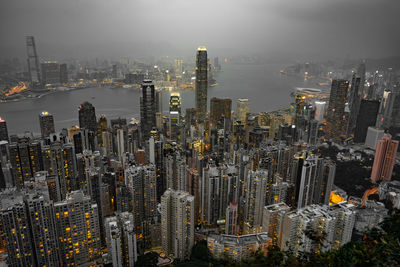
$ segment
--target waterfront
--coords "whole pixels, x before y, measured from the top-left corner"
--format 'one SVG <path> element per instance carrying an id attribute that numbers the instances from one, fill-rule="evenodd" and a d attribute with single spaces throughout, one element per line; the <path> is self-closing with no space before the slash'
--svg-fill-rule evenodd
<path id="1" fill-rule="evenodd" d="M 6 120 L 10 134 L 22 133 L 29 130 L 39 134 L 39 123 L 38 114 L 45 109 L 54 115 L 56 128 L 57 131 L 72 125 L 78 125 L 78 106 L 86 100 L 95 106 L 97 116 L 104 114 L 110 119 L 122 117 L 139 119 L 140 107 L 139 100 L 141 91 L 130 88 L 114 88 L 104 87 L 100 88 L 91 88 L 53 93 L 36 99 L 28 99 L 16 102 L 0 103 L 0 116 Z M 288 107 L 291 100 L 290 94 L 295 87 L 316 87 L 316 80 L 305 80 L 300 77 L 280 75 L 279 70 L 284 66 L 277 64 L 251 65 L 236 64 L 223 64 L 223 71 L 217 75 L 218 86 L 210 87 L 208 91 L 208 97 L 230 97 L 233 103 L 232 107 L 235 111 L 237 98 L 248 98 L 250 102 L 251 112 L 271 111 L 276 109 Z M 181 91 L 182 111 L 190 107 L 194 107 L 194 91 Z M 163 111 L 167 113 L 170 92 L 163 91 Z"/>

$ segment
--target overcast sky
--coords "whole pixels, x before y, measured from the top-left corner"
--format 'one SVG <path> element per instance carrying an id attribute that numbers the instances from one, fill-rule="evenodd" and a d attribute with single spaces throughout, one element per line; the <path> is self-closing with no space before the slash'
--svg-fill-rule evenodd
<path id="1" fill-rule="evenodd" d="M 295 58 L 364 57 L 400 56 L 400 0 L 0 0 L 0 56 L 25 56 L 25 35 L 35 35 L 40 56 L 49 59 L 63 57 L 89 56 L 117 57 L 150 54 L 183 54 L 194 53 L 198 45 L 206 45 L 209 51 L 218 54 L 232 55 L 239 54 L 261 54 L 266 56 L 281 55 L 291 56 Z"/>

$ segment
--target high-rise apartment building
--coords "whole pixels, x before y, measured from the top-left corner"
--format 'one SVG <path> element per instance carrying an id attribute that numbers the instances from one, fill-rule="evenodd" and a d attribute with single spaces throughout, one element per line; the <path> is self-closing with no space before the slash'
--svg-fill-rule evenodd
<path id="1" fill-rule="evenodd" d="M 207 112 L 207 101 L 208 79 L 208 65 L 207 52 L 206 47 L 200 46 L 197 51 L 196 56 L 196 81 L 195 88 L 196 92 L 195 97 L 196 108 L 198 111 L 198 119 L 202 122 L 206 118 Z"/>
<path id="2" fill-rule="evenodd" d="M 390 181 L 392 174 L 395 162 L 399 141 L 391 140 L 388 136 L 383 136 L 383 138 L 378 141 L 371 175 L 371 182 L 375 183 L 382 180 L 386 181 Z"/>
<path id="3" fill-rule="evenodd" d="M 171 189 L 167 189 L 161 198 L 161 224 L 162 246 L 163 249 L 167 255 L 172 255 L 176 258 L 185 259 L 189 257 L 194 241 L 194 227 L 195 223 L 194 218 L 194 197 L 183 191 L 176 191 Z"/>
<path id="4" fill-rule="evenodd" d="M 82 191 L 74 191 L 69 194 L 65 200 L 54 204 L 55 214 L 55 220 L 59 241 L 59 249 L 61 260 L 61 265 L 66 266 L 84 264 L 95 260 L 101 257 L 101 250 L 100 229 L 97 204 L 93 204 L 89 196 L 84 195 Z"/>
<path id="5" fill-rule="evenodd" d="M 271 237 L 274 244 L 277 245 L 280 243 L 282 223 L 283 221 L 284 214 L 290 211 L 290 207 L 285 203 L 284 202 L 280 202 L 280 203 L 273 204 L 271 205 L 265 206 L 263 211 L 262 232 L 263 232 L 267 233 L 269 237 Z"/>
<path id="6" fill-rule="evenodd" d="M 263 212 L 263 209 L 266 201 L 265 200 L 267 196 L 267 185 L 269 178 L 268 174 L 268 170 L 263 169 L 259 169 L 256 171 L 249 171 L 247 180 L 247 184 L 246 189 L 247 189 L 246 196 L 246 202 L 244 210 L 245 224 L 245 233 L 257 233 L 261 232 Z"/>
<path id="7" fill-rule="evenodd" d="M 226 209 L 225 231 L 225 234 L 230 235 L 236 235 L 239 233 L 238 214 L 238 204 L 234 201 L 229 204 L 229 205 Z"/>
<path id="8" fill-rule="evenodd" d="M 144 221 L 152 221 L 157 214 L 157 200 L 156 177 L 156 173 L 155 166 L 151 164 L 143 166 L 139 165 L 137 166 L 133 165 L 126 168 L 125 173 L 125 179 L 128 187 L 131 191 L 133 203 L 133 211 L 135 218 L 135 223 L 138 230 L 141 228 L 140 223 Z"/>

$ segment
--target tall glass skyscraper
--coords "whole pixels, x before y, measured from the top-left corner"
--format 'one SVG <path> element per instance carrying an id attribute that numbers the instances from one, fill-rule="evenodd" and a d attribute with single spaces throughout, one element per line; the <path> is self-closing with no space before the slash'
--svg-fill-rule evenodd
<path id="1" fill-rule="evenodd" d="M 207 52 L 206 47 L 200 46 L 197 51 L 196 58 L 196 95 L 195 97 L 196 107 L 198 111 L 198 117 L 200 121 L 204 121 L 207 113 L 207 97 L 208 81 L 207 76 L 208 78 Z"/>

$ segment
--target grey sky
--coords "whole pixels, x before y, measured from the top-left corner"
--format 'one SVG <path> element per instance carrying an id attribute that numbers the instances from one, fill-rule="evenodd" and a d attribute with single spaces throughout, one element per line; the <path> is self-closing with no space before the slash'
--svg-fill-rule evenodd
<path id="1" fill-rule="evenodd" d="M 400 0 L 5 0 L 4 0 L 0 0 L 0 56 L 25 56 L 24 36 L 30 34 L 36 37 L 39 48 L 40 55 L 46 58 L 72 56 L 102 56 L 106 57 L 137 56 L 137 54 L 181 53 L 185 55 L 194 51 L 198 45 L 203 44 L 211 51 L 221 54 L 248 54 L 283 55 L 303 58 L 356 57 L 379 57 L 400 55 Z"/>

